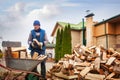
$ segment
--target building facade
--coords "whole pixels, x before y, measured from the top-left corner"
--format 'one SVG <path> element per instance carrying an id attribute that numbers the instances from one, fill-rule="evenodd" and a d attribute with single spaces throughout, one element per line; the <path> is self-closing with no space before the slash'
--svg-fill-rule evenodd
<path id="1" fill-rule="evenodd" d="M 84 23 L 83 21 L 78 24 L 71 24 L 69 23 L 71 27 L 71 31 L 72 43 L 72 47 L 73 49 L 75 45 L 79 43 L 79 44 L 83 44 L 84 41 L 86 41 L 86 46 L 89 47 L 94 45 L 96 46 L 103 45 L 103 47 L 108 48 L 113 48 L 117 50 L 118 51 L 120 51 L 120 30 L 119 32 L 120 28 L 120 14 L 112 17 L 108 19 L 104 20 L 101 22 L 95 22 L 93 19 L 94 14 L 90 13 L 92 14 L 87 14 L 89 15 L 85 16 L 86 17 L 86 21 Z M 69 24 L 68 23 L 62 22 L 57 22 L 55 26 L 51 35 L 54 39 L 56 38 L 56 34 L 58 29 L 61 29 L 65 27 L 65 25 Z M 54 42 L 55 44 L 55 39 Z"/>
<path id="2" fill-rule="evenodd" d="M 82 35 L 82 24 L 84 23 L 81 22 L 77 24 L 71 24 L 69 23 L 70 24 L 71 32 L 71 37 L 72 49 L 73 49 L 75 45 L 79 43 L 82 44 L 82 37 L 81 39 Z M 57 30 L 60 29 L 60 30 L 65 28 L 66 24 L 67 25 L 69 24 L 64 22 L 57 22 L 55 26 L 51 35 L 53 38 L 54 39 L 53 42 L 55 45 L 56 39 Z"/>
<path id="3" fill-rule="evenodd" d="M 95 43 L 96 42 L 95 44 L 98 45 L 102 44 L 104 47 L 109 48 L 113 48 L 117 50 L 118 51 L 120 51 L 120 30 L 119 32 L 120 28 L 120 14 L 118 15 L 117 15 L 106 20 L 102 20 L 104 21 L 98 23 L 94 25 L 94 35 L 93 35 L 96 39 Z"/>

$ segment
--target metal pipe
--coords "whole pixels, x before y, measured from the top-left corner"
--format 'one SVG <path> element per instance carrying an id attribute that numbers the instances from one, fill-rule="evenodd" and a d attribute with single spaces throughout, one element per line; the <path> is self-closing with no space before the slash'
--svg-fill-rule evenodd
<path id="1" fill-rule="evenodd" d="M 104 26 L 105 30 L 105 31 L 106 43 L 106 47 L 108 50 L 108 38 L 106 26 L 106 20 L 104 23 L 105 28 Z M 104 19 L 103 20 L 104 22 Z"/>
<path id="2" fill-rule="evenodd" d="M 86 45 L 85 36 L 85 32 L 84 21 L 84 17 L 82 20 L 82 41 L 83 45 Z"/>

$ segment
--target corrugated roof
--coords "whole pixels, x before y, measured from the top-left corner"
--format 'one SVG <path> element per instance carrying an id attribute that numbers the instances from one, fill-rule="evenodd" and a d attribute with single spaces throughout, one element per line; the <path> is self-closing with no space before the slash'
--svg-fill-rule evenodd
<path id="1" fill-rule="evenodd" d="M 84 22 L 81 22 L 77 24 L 73 24 L 69 23 L 71 28 L 72 29 L 77 30 L 81 30 L 83 26 L 83 23 Z M 65 22 L 59 22 L 57 23 L 63 27 L 64 27 L 69 24 Z M 85 26 L 87 24 L 85 23 L 84 23 Z"/>

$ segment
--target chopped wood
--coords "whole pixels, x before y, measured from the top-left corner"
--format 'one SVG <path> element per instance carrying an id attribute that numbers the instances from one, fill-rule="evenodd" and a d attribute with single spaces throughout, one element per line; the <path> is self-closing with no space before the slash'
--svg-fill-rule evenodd
<path id="1" fill-rule="evenodd" d="M 74 79 L 78 78 L 78 75 L 73 75 L 69 76 L 65 75 L 61 72 L 57 73 L 55 73 L 55 76 L 65 79 Z"/>
<path id="2" fill-rule="evenodd" d="M 107 62 L 106 65 L 111 65 L 116 58 L 114 57 L 110 57 Z"/>
<path id="3" fill-rule="evenodd" d="M 73 50 L 73 54 L 69 55 L 67 54 L 58 62 L 63 62 L 63 68 L 57 72 L 61 74 L 59 75 L 58 73 L 58 77 L 63 77 L 63 79 L 73 79 L 69 77 L 76 75 L 78 75 L 75 77 L 79 77 L 76 79 L 81 80 L 87 79 L 94 80 L 107 80 L 118 79 L 120 78 L 119 74 L 120 76 L 120 53 L 115 51 L 112 48 L 108 50 L 104 48 L 99 46 L 99 47 L 94 46 L 89 48 L 89 47 L 78 45 L 80 46 L 74 47 L 75 49 Z M 57 67 L 56 70 L 58 69 Z"/>
<path id="4" fill-rule="evenodd" d="M 45 55 L 41 55 L 37 57 L 37 60 L 43 60 L 47 58 L 47 56 Z"/>
<path id="5" fill-rule="evenodd" d="M 76 51 L 75 49 L 74 51 L 75 54 L 78 58 L 80 56 Z"/>
<path id="6" fill-rule="evenodd" d="M 101 64 L 101 69 L 103 69 L 105 71 L 109 71 L 109 70 L 108 66 L 107 66 L 103 64 Z"/>
<path id="7" fill-rule="evenodd" d="M 93 54 L 88 48 L 82 45 L 81 48 L 82 49 L 87 52 L 91 54 Z"/>
<path id="8" fill-rule="evenodd" d="M 76 67 L 77 70 L 80 71 L 84 69 L 86 67 Z"/>
<path id="9" fill-rule="evenodd" d="M 116 64 L 118 65 L 113 66 L 113 71 L 117 73 L 120 73 L 120 64 Z"/>
<path id="10" fill-rule="evenodd" d="M 98 56 L 101 56 L 100 48 L 96 47 L 96 54 L 98 54 Z"/>
<path id="11" fill-rule="evenodd" d="M 109 80 L 120 80 L 119 78 L 112 78 Z"/>
<path id="12" fill-rule="evenodd" d="M 77 66 L 84 66 L 82 67 L 86 66 L 86 67 L 91 65 L 91 63 L 89 62 L 84 62 L 80 63 L 82 62 L 78 62 L 74 65 Z"/>
<path id="13" fill-rule="evenodd" d="M 34 52 L 32 59 L 36 59 L 38 57 L 38 53 L 36 52 Z"/>
<path id="14" fill-rule="evenodd" d="M 26 47 L 24 46 L 20 47 L 12 47 L 11 50 L 14 51 L 21 51 L 26 50 Z"/>
<path id="15" fill-rule="evenodd" d="M 112 73 L 108 75 L 105 79 L 109 79 L 113 77 L 115 74 L 113 71 Z"/>
<path id="16" fill-rule="evenodd" d="M 96 80 L 104 80 L 105 76 L 105 75 L 96 74 L 88 73 L 85 77 L 85 79 Z"/>
<path id="17" fill-rule="evenodd" d="M 107 60 L 107 53 L 104 51 L 102 54 L 102 60 Z"/>
<path id="18" fill-rule="evenodd" d="M 114 62 L 117 64 L 120 64 L 120 60 L 116 59 Z"/>
<path id="19" fill-rule="evenodd" d="M 95 66 L 95 69 L 98 70 L 100 69 L 100 57 L 97 57 L 94 62 Z"/>
<path id="20" fill-rule="evenodd" d="M 83 78 L 91 69 L 91 67 L 87 67 L 83 69 L 80 73 L 80 74 Z"/>

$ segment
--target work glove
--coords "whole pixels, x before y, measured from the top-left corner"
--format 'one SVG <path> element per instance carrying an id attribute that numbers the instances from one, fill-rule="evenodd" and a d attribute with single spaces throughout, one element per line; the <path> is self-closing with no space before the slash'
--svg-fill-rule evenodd
<path id="1" fill-rule="evenodd" d="M 41 49 L 42 49 L 43 43 L 38 41 L 37 39 L 33 39 L 33 43 L 36 43 L 40 48 Z M 34 47 L 34 44 L 33 45 Z"/>

